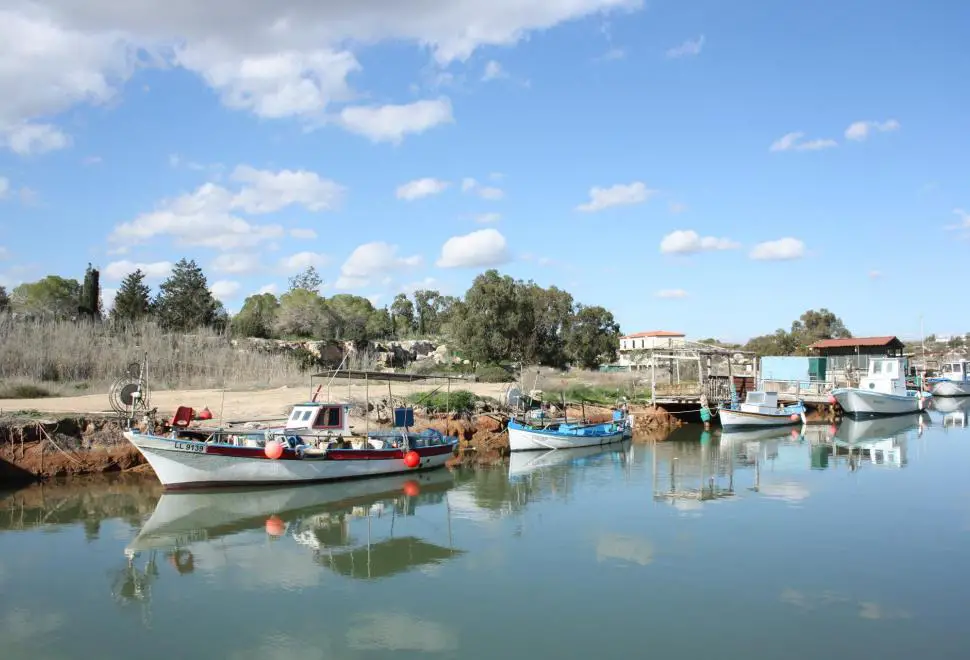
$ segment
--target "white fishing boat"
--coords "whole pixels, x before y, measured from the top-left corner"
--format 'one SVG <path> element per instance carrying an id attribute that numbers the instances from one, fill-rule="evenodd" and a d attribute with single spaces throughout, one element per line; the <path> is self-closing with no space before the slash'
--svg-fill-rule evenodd
<path id="1" fill-rule="evenodd" d="M 622 441 L 625 435 L 625 425 L 612 422 L 590 424 L 572 423 L 553 424 L 541 427 L 532 427 L 511 419 L 508 426 L 510 448 L 511 452 L 550 450 L 604 445 Z"/>
<path id="2" fill-rule="evenodd" d="M 837 388 L 830 392 L 833 398 L 841 407 L 846 414 L 856 416 L 900 415 L 922 411 L 929 394 L 913 389 L 907 389 L 903 358 L 877 358 L 870 361 L 867 375 L 860 379 L 859 387 Z"/>
<path id="3" fill-rule="evenodd" d="M 786 406 L 779 406 L 777 392 L 757 391 L 751 391 L 746 394 L 745 402 L 723 406 L 718 411 L 722 428 L 727 431 L 740 428 L 785 426 L 805 423 L 805 405 L 801 402 Z"/>
<path id="4" fill-rule="evenodd" d="M 229 428 L 191 428 L 192 410 L 181 406 L 173 418 L 171 432 L 159 433 L 144 432 L 131 423 L 123 435 L 142 454 L 166 489 L 254 485 L 278 485 L 339 480 L 395 474 L 442 467 L 455 452 L 458 440 L 431 429 L 420 432 L 409 430 L 414 423 L 413 408 L 394 409 L 394 428 L 389 430 L 369 429 L 359 432 L 350 424 L 350 403 L 322 403 L 312 400 L 294 407 L 284 426 L 262 430 L 240 430 Z M 339 371 L 322 377 L 367 378 L 389 380 L 393 375 L 368 372 Z M 128 400 L 144 401 L 145 397 L 134 396 L 128 391 Z"/>
<path id="5" fill-rule="evenodd" d="M 930 392 L 937 397 L 955 397 L 970 396 L 970 362 L 964 359 L 943 363 L 940 376 L 926 379 L 930 387 Z"/>

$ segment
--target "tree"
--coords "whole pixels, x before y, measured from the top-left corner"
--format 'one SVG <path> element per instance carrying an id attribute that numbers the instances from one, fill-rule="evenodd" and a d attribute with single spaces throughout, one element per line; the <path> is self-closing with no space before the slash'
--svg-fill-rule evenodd
<path id="1" fill-rule="evenodd" d="M 382 339 L 390 337 L 394 334 L 393 320 L 389 310 L 386 306 L 379 310 L 375 310 L 368 319 L 367 324 L 367 334 L 369 338 L 376 339 Z"/>
<path id="2" fill-rule="evenodd" d="M 531 310 L 523 309 L 523 301 L 528 299 L 521 295 L 520 284 L 508 276 L 501 276 L 496 270 L 492 269 L 477 276 L 467 292 L 459 314 L 453 322 L 455 339 L 458 347 L 467 358 L 476 362 L 488 364 L 519 358 L 523 353 L 521 328 L 526 325 L 531 326 Z M 529 323 L 524 322 L 529 316 Z"/>
<path id="3" fill-rule="evenodd" d="M 760 356 L 805 354 L 810 345 L 821 340 L 835 338 L 851 338 L 851 334 L 842 321 L 829 310 L 823 308 L 819 310 L 810 310 L 802 314 L 800 318 L 792 323 L 790 332 L 779 328 L 774 334 L 752 338 L 744 348 Z"/>
<path id="4" fill-rule="evenodd" d="M 399 292 L 392 303 L 390 311 L 393 318 L 394 332 L 399 336 L 413 331 L 415 326 L 415 311 L 414 306 L 406 294 Z"/>
<path id="5" fill-rule="evenodd" d="M 312 265 L 306 268 L 300 273 L 294 276 L 289 279 L 289 287 L 290 291 L 297 289 L 301 289 L 316 293 L 318 293 L 323 284 L 323 280 Z"/>
<path id="6" fill-rule="evenodd" d="M 89 262 L 87 267 L 80 294 L 80 298 L 78 306 L 79 314 L 90 319 L 101 319 L 102 315 L 100 280 L 100 276 L 99 271 L 93 268 Z"/>
<path id="7" fill-rule="evenodd" d="M 571 324 L 574 312 L 574 303 L 572 295 L 554 286 L 546 289 L 530 283 L 526 292 L 530 297 L 533 310 L 534 325 L 531 333 L 530 344 L 532 348 L 531 354 L 525 358 L 543 365 L 560 368 L 565 366 L 568 360 L 566 345 L 567 334 Z"/>
<path id="8" fill-rule="evenodd" d="M 167 330 L 186 332 L 205 326 L 214 326 L 221 306 L 214 297 L 208 287 L 207 279 L 201 269 L 195 262 L 183 258 L 174 266 L 171 276 L 161 284 L 159 292 L 153 304 L 154 313 L 160 325 Z"/>
<path id="9" fill-rule="evenodd" d="M 4 286 L 0 285 L 0 313 L 3 313 L 9 311 L 10 305 L 10 299 L 6 289 Z"/>
<path id="10" fill-rule="evenodd" d="M 36 282 L 21 284 L 14 289 L 11 296 L 11 306 L 14 311 L 30 315 L 47 316 L 52 316 L 60 318 L 69 318 L 75 316 L 78 310 L 78 303 L 81 292 L 81 286 L 75 279 L 66 279 L 52 274 Z"/>
<path id="11" fill-rule="evenodd" d="M 277 312 L 275 328 L 277 335 L 285 337 L 328 339 L 335 338 L 333 314 L 328 308 L 324 299 L 315 292 L 301 287 L 297 287 L 282 295 L 279 301 L 279 308 Z"/>
<path id="12" fill-rule="evenodd" d="M 240 311 L 232 320 L 231 324 L 232 330 L 235 335 L 246 337 L 271 338 L 276 324 L 280 303 L 276 297 L 270 293 L 250 295 L 246 298 Z"/>
<path id="13" fill-rule="evenodd" d="M 585 368 L 596 368 L 601 364 L 615 360 L 619 345 L 620 329 L 611 312 L 600 306 L 587 306 L 579 305 L 567 333 L 567 349 L 571 359 Z"/>
<path id="14" fill-rule="evenodd" d="M 349 294 L 338 294 L 330 298 L 326 303 L 335 316 L 336 323 L 335 334 L 337 339 L 345 341 L 353 341 L 358 344 L 364 344 L 368 338 L 367 328 L 369 319 L 376 311 L 369 299 Z"/>
<path id="15" fill-rule="evenodd" d="M 124 278 L 116 295 L 110 316 L 113 321 L 126 322 L 134 322 L 144 318 L 149 315 L 151 306 L 150 297 L 150 289 L 144 282 L 146 276 L 144 272 L 138 269 Z"/>
<path id="16" fill-rule="evenodd" d="M 414 292 L 414 306 L 417 317 L 417 332 L 423 336 L 430 334 L 435 334 L 440 328 L 438 321 L 438 315 L 441 296 L 439 292 L 431 290 L 419 290 Z"/>

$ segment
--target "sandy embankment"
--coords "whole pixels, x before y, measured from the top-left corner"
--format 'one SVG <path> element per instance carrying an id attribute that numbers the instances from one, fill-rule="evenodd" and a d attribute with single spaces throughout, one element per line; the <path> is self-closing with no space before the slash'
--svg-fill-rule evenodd
<path id="1" fill-rule="evenodd" d="M 170 416 L 180 404 L 198 410 L 208 406 L 216 421 L 237 422 L 282 419 L 292 405 L 309 400 L 312 394 L 309 388 L 283 387 L 269 390 L 232 391 L 210 390 L 151 391 L 150 403 L 162 417 Z M 29 410 L 52 414 L 85 414 L 110 412 L 107 393 L 81 396 L 34 399 L 0 399 L 0 413 Z M 479 396 L 500 398 L 509 386 L 504 383 L 462 383 L 452 385 L 454 390 L 467 390 Z M 332 399 L 343 401 L 349 399 L 362 402 L 366 399 L 364 383 L 353 382 L 350 386 L 345 382 L 335 383 L 331 390 Z M 391 392 L 396 400 L 418 391 L 445 390 L 439 386 L 422 383 L 412 385 L 392 383 Z M 387 383 L 371 384 L 366 389 L 372 404 L 387 397 Z M 321 392 L 320 400 L 327 401 L 327 391 L 325 387 Z"/>

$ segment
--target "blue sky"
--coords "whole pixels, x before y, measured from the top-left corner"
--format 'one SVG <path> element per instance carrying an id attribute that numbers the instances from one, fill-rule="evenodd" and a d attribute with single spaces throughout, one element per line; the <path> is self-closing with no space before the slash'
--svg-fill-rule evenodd
<path id="1" fill-rule="evenodd" d="M 855 334 L 918 335 L 921 314 L 928 334 L 970 331 L 970 316 L 952 300 L 945 268 L 969 254 L 970 216 L 968 96 L 970 4 L 955 2 L 928 3 L 584 0 L 265 1 L 123 0 L 9 0 L 0 9 L 0 258 L 0 282 L 10 287 L 52 273 L 79 278 L 89 260 L 100 268 L 107 294 L 135 264 L 158 276 L 182 256 L 197 259 L 229 310 L 257 290 L 285 290 L 287 276 L 307 264 L 319 266 L 329 293 L 354 292 L 386 305 L 399 290 L 429 287 L 459 295 L 485 267 L 570 290 L 580 302 L 607 305 L 627 332 L 663 328 L 739 341 L 787 325 L 805 309 L 825 306 L 839 314 Z"/>

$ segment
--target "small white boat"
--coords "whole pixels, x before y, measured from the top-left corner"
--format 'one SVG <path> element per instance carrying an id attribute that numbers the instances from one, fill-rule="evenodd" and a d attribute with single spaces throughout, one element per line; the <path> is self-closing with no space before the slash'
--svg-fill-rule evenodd
<path id="1" fill-rule="evenodd" d="M 513 419 L 509 423 L 508 428 L 510 448 L 511 452 L 550 450 L 604 445 L 622 441 L 625 435 L 625 426 L 614 422 L 590 424 L 560 423 L 538 428 L 529 427 Z"/>
<path id="2" fill-rule="evenodd" d="M 940 377 L 928 378 L 927 382 L 930 386 L 930 392 L 937 397 L 951 397 L 970 396 L 970 362 L 965 359 L 944 363 Z"/>
<path id="3" fill-rule="evenodd" d="M 740 428 L 785 426 L 805 423 L 805 405 L 801 402 L 787 406 L 779 407 L 777 392 L 755 391 L 746 393 L 746 399 L 742 403 L 720 408 L 718 412 L 723 430 L 728 430 Z"/>
<path id="4" fill-rule="evenodd" d="M 899 415 L 917 412 L 923 410 L 929 394 L 916 390 L 907 389 L 903 358 L 878 358 L 870 361 L 868 373 L 861 379 L 858 387 L 850 388 L 836 388 L 830 393 L 846 414 L 856 416 Z"/>

